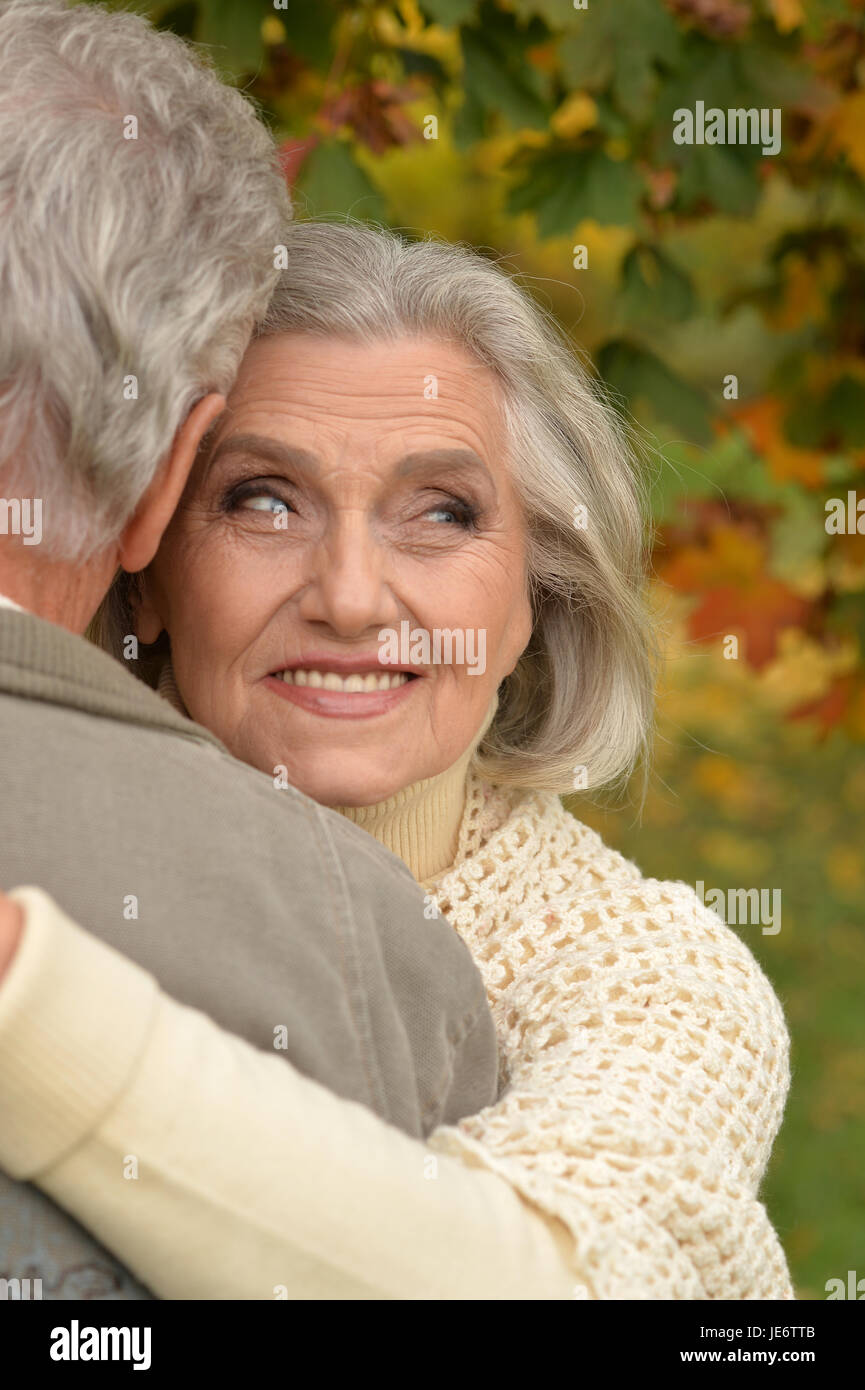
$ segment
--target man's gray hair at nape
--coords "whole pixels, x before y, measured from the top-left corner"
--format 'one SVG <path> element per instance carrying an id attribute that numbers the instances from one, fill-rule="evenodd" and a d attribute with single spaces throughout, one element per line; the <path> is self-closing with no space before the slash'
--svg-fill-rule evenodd
<path id="1" fill-rule="evenodd" d="M 41 497 L 45 520 L 42 551 L 53 558 L 83 560 L 117 539 L 143 496 L 188 411 L 204 394 L 229 391 L 256 319 L 263 313 L 276 280 L 274 250 L 291 213 L 273 142 L 248 99 L 221 82 L 202 55 L 175 35 L 158 31 L 139 15 L 53 0 L 0 0 L 0 494 Z"/>

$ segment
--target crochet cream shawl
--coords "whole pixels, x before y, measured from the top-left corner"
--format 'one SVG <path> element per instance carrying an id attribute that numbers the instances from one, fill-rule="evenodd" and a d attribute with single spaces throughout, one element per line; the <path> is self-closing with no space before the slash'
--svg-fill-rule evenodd
<path id="1" fill-rule="evenodd" d="M 789 1088 L 789 1038 L 780 1002 L 749 949 L 685 883 L 651 880 L 567 812 L 556 795 L 497 790 L 470 774 L 457 856 L 451 869 L 426 886 L 436 906 L 460 932 L 482 972 L 498 1033 L 502 1062 L 499 1099 L 480 1113 L 432 1132 L 427 1147 L 498 1172 L 528 1201 L 562 1222 L 573 1240 L 574 1296 L 604 1299 L 794 1299 L 784 1252 L 758 1195 Z"/>

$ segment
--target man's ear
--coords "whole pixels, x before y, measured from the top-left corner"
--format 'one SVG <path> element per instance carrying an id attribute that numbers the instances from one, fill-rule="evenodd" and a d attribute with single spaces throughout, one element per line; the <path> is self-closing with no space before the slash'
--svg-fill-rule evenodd
<path id="1" fill-rule="evenodd" d="M 153 558 L 182 494 L 202 439 L 225 407 L 225 397 L 212 392 L 196 404 L 176 433 L 172 447 L 123 532 L 118 545 L 118 563 L 126 572 L 135 573 L 145 568 Z"/>

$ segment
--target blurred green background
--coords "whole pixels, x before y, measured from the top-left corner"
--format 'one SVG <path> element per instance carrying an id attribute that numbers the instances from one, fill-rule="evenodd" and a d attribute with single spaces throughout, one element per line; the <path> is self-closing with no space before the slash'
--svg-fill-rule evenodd
<path id="1" fill-rule="evenodd" d="M 780 994 L 791 1029 L 794 1086 L 762 1194 L 788 1254 L 799 1298 L 824 1298 L 829 1278 L 865 1277 L 865 865 L 865 602 L 865 514 L 839 535 L 827 532 L 827 499 L 865 498 L 865 0 L 556 0 L 407 0 L 387 4 L 305 0 L 192 0 L 188 3 L 132 5 L 158 23 L 208 45 L 221 71 L 255 98 L 278 137 L 298 216 L 349 213 L 470 243 L 507 265 L 574 338 L 641 433 L 656 522 L 653 593 L 668 653 L 650 788 L 644 808 L 574 798 L 573 809 L 649 874 L 722 888 L 781 889 L 781 931 L 766 935 L 758 924 L 736 926 Z M 708 107 L 780 110 L 782 150 L 764 157 L 758 145 L 676 145 L 673 112 Z"/>

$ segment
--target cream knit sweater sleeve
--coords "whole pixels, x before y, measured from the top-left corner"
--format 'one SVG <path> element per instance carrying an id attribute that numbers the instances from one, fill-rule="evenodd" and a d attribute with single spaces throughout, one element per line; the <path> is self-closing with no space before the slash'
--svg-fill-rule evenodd
<path id="1" fill-rule="evenodd" d="M 786 1299 L 795 1298 L 783 1250 L 757 1194 L 782 1117 L 789 1085 L 789 1039 L 781 1004 L 746 944 L 686 884 L 650 880 L 567 812 L 554 795 L 508 795 L 475 780 L 471 791 L 455 868 L 434 884 L 436 903 L 464 938 L 484 976 L 505 1065 L 499 1103 L 430 1136 L 429 1147 L 499 1174 L 540 1209 L 561 1219 L 572 1234 L 575 1258 L 596 1298 Z"/>

